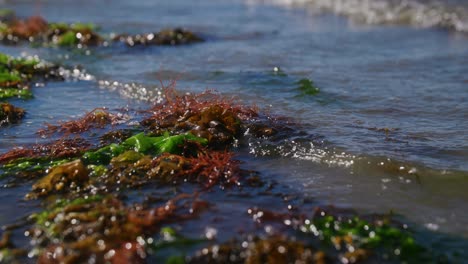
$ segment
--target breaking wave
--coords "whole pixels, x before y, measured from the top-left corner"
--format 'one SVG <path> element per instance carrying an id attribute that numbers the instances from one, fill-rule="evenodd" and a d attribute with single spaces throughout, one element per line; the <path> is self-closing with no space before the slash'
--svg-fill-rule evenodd
<path id="1" fill-rule="evenodd" d="M 444 28 L 461 32 L 468 33 L 468 2 L 464 1 L 446 0 L 378 0 L 261 0 L 262 2 L 294 7 L 304 7 L 313 12 L 329 12 L 348 17 L 354 21 L 361 23 L 374 24 L 398 24 L 409 25 L 419 27 L 435 27 Z M 257 0 L 247 0 L 250 2 Z"/>

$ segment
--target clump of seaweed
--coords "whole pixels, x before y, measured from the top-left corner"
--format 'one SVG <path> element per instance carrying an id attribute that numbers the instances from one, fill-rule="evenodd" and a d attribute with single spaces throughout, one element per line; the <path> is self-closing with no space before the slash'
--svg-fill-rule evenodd
<path id="1" fill-rule="evenodd" d="M 95 32 L 96 26 L 92 24 L 76 23 L 69 25 L 62 23 L 53 23 L 49 24 L 49 28 L 47 32 L 47 39 L 53 43 L 59 46 L 76 46 L 80 47 L 85 46 L 98 46 L 104 41 L 102 37 Z"/>
<path id="2" fill-rule="evenodd" d="M 328 262 L 324 252 L 315 249 L 307 244 L 279 235 L 274 235 L 265 238 L 253 237 L 249 237 L 245 240 L 241 241 L 234 240 L 226 243 L 205 248 L 196 253 L 194 257 L 189 257 L 185 263 L 197 264 L 196 263 L 233 263 L 261 264 L 266 263 L 271 264 L 294 263 L 317 263 L 319 264 Z"/>
<path id="3" fill-rule="evenodd" d="M 0 41 L 7 44 L 17 44 L 21 42 L 27 42 L 66 47 L 76 47 L 81 48 L 85 46 L 98 46 L 108 42 L 105 38 L 96 32 L 97 27 L 93 24 L 89 23 L 74 23 L 70 24 L 60 23 L 48 23 L 42 16 L 32 16 L 21 20 L 14 15 L 0 21 Z M 120 34 L 113 38 L 112 41 L 124 43 L 129 46 L 144 45 L 163 45 L 172 46 L 190 44 L 204 41 L 204 39 L 193 32 L 180 28 L 165 29 L 158 32 L 132 35 L 124 34 Z"/>
<path id="4" fill-rule="evenodd" d="M 390 216 L 376 216 L 369 217 L 369 220 L 362 218 L 351 212 L 338 212 L 336 209 L 324 210 L 320 208 L 316 208 L 311 218 L 304 215 L 274 213 L 267 210 L 249 209 L 249 212 L 257 223 L 274 222 L 284 224 L 288 227 L 299 232 L 305 241 L 311 244 L 318 245 L 323 248 L 328 248 L 327 255 L 337 261 L 346 261 L 346 263 L 354 263 L 366 260 L 370 258 L 380 260 L 389 258 L 396 260 L 419 263 L 426 262 L 436 257 L 431 252 L 417 242 L 407 227 L 392 220 Z M 304 234 L 309 235 L 304 237 Z"/>
<path id="5" fill-rule="evenodd" d="M 190 132 L 195 135 L 207 139 L 211 147 L 225 149 L 241 133 L 242 123 L 243 122 L 259 116 L 256 109 L 235 104 L 233 101 L 229 101 L 210 91 L 195 95 L 191 94 L 178 95 L 171 87 L 166 90 L 166 99 L 164 103 L 157 104 L 150 109 L 151 116 L 143 120 L 141 124 L 151 130 L 153 133 L 158 134 L 168 130 L 173 133 Z"/>
<path id="6" fill-rule="evenodd" d="M 89 149 L 91 145 L 88 141 L 78 137 L 76 138 L 71 138 L 67 139 L 63 138 L 50 143 L 41 144 L 37 144 L 27 148 L 25 147 L 17 147 L 5 153 L 0 155 L 0 164 L 4 164 L 23 158 L 35 159 L 36 158 L 44 158 L 53 159 L 75 157 L 80 154 Z"/>
<path id="7" fill-rule="evenodd" d="M 47 127 L 38 131 L 38 134 L 42 136 L 49 136 L 55 133 L 62 133 L 66 136 L 73 134 L 79 134 L 87 131 L 94 128 L 103 128 L 109 124 L 115 125 L 122 120 L 121 116 L 111 113 L 104 108 L 97 108 L 85 114 L 82 118 L 75 120 L 65 122 L 61 122 L 57 125 L 46 124 Z"/>
<path id="8" fill-rule="evenodd" d="M 297 88 L 300 92 L 302 97 L 303 96 L 309 95 L 313 96 L 319 94 L 320 90 L 314 83 L 312 80 L 308 79 L 302 79 L 295 83 L 299 86 Z"/>
<path id="9" fill-rule="evenodd" d="M 23 20 L 19 19 L 13 20 L 8 26 L 4 33 L 3 39 L 4 37 L 9 41 L 16 42 L 20 40 L 28 40 L 30 41 L 41 34 L 46 32 L 48 28 L 48 24 L 42 17 L 38 16 L 33 16 Z"/>
<path id="10" fill-rule="evenodd" d="M 41 61 L 36 58 L 15 58 L 2 53 L 0 53 L 0 99 L 4 99 L 13 97 L 17 97 L 27 99 L 33 97 L 29 87 L 29 82 L 34 78 L 46 79 L 55 78 L 60 78 L 57 72 L 57 66 Z"/>
<path id="11" fill-rule="evenodd" d="M 33 16 L 25 19 L 21 19 L 15 18 L 10 21 L 6 21 L 0 33 L 0 40 L 8 44 L 16 44 L 22 41 L 46 43 L 50 43 L 54 45 L 63 46 L 95 46 L 100 45 L 103 41 L 102 37 L 95 33 L 95 26 L 91 24 L 75 23 L 70 25 L 62 23 L 49 23 L 43 18 L 39 16 Z"/>
<path id="12" fill-rule="evenodd" d="M 24 109 L 17 107 L 14 106 L 9 103 L 0 103 L 0 126 L 3 126 L 17 123 L 24 117 L 25 113 Z"/>
<path id="13" fill-rule="evenodd" d="M 70 192 L 75 189 L 80 188 L 85 184 L 86 184 L 89 178 L 89 173 L 87 169 L 84 165 L 81 160 L 78 159 L 73 161 L 55 166 L 51 168 L 47 175 L 39 180 L 39 181 L 32 186 L 32 192 L 27 195 L 27 198 L 31 199 L 49 195 L 51 193 L 55 193 Z"/>
<path id="14" fill-rule="evenodd" d="M 147 238 L 158 232 L 165 223 L 173 223 L 179 220 L 184 220 L 192 216 L 186 216 L 176 210 L 184 206 L 177 203 L 192 196 L 179 196 L 158 207 L 146 209 L 143 205 L 125 206 L 123 202 L 113 195 L 102 196 L 96 195 L 72 200 L 60 200 L 50 209 L 31 216 L 35 223 L 34 227 L 27 233 L 32 238 L 32 244 L 38 248 L 38 263 L 86 263 L 92 259 L 97 263 L 144 263 L 147 256 Z"/>
<path id="15" fill-rule="evenodd" d="M 208 151 L 201 152 L 196 156 L 187 158 L 179 155 L 165 154 L 153 160 L 152 165 L 153 169 L 150 171 L 150 175 L 169 182 L 178 181 L 194 181 L 202 184 L 208 188 L 212 187 L 217 184 L 221 184 L 227 186 L 235 184 L 239 184 L 239 178 L 241 174 L 241 170 L 239 168 L 239 162 L 233 159 L 233 153 L 228 152 Z"/>
<path id="16" fill-rule="evenodd" d="M 159 32 L 143 34 L 132 35 L 122 34 L 117 36 L 112 39 L 115 41 L 119 41 L 131 47 L 141 45 L 168 45 L 172 46 L 179 45 L 190 44 L 204 41 L 201 37 L 190 31 L 180 28 L 173 29 L 164 29 Z"/>
<path id="17" fill-rule="evenodd" d="M 188 137 L 184 134 L 172 136 L 148 137 L 139 134 L 130 138 L 118 145 L 112 144 L 93 152 L 87 152 L 82 158 L 94 169 L 101 170 L 93 174 L 98 176 L 95 180 L 97 185 L 104 185 L 107 189 L 113 186 L 126 187 L 136 187 L 148 183 L 151 179 L 163 183 L 192 182 L 197 182 L 208 188 L 220 183 L 224 186 L 237 184 L 241 173 L 237 161 L 233 159 L 233 153 L 227 152 L 210 151 L 202 147 L 207 140 L 190 135 Z M 150 144 L 151 139 L 156 143 Z"/>

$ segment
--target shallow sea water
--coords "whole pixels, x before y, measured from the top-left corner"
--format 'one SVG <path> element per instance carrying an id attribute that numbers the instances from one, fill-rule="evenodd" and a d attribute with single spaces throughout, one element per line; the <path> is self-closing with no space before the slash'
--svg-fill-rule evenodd
<path id="1" fill-rule="evenodd" d="M 146 106 L 159 92 L 160 82 L 176 78 L 178 90 L 199 92 L 209 88 L 276 115 L 286 117 L 299 124 L 300 131 L 278 142 L 244 141 L 237 150 L 245 168 L 257 170 L 264 177 L 274 179 L 290 190 L 311 198 L 318 205 L 334 205 L 341 208 L 352 208 L 361 213 L 386 213 L 392 211 L 418 227 L 468 239 L 468 103 L 468 34 L 459 31 L 421 25 L 396 23 L 364 23 L 319 10 L 309 4 L 290 4 L 285 1 L 226 1 L 204 0 L 193 2 L 179 0 L 165 1 L 0 1 L 2 6 L 16 11 L 20 17 L 39 13 L 49 21 L 76 22 L 92 22 L 99 25 L 104 33 L 120 32 L 141 33 L 160 30 L 165 27 L 181 26 L 202 34 L 208 41 L 196 45 L 176 47 L 138 47 L 131 49 L 119 46 L 80 50 L 0 46 L 0 53 L 38 55 L 46 60 L 72 65 L 80 65 L 90 74 L 89 79 L 47 84 L 35 89 L 35 100 L 14 102 L 30 111 L 23 123 L 1 130 L 0 149 L 2 153 L 14 146 L 36 142 L 35 131 L 46 122 L 70 119 L 98 107 L 119 108 L 123 107 L 138 108 Z M 11 223 L 12 212 L 20 217 L 34 210 L 34 204 L 17 203 L 26 191 L 22 188 L 7 189 L 1 191 L 2 201 L 9 201 L 0 205 L 0 225 Z M 309 77 L 321 90 L 316 96 L 299 96 L 296 81 Z M 242 212 L 246 209 L 235 198 L 226 200 L 226 212 Z M 468 242 L 452 245 L 447 242 L 446 247 L 467 248 Z"/>

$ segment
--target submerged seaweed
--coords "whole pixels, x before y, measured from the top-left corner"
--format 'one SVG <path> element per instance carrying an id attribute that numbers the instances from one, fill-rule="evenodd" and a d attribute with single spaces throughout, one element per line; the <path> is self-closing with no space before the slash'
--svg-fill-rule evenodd
<path id="1" fill-rule="evenodd" d="M 93 260 L 98 263 L 142 263 L 146 256 L 145 244 L 141 243 L 148 236 L 158 231 L 165 222 L 175 222 L 179 218 L 177 212 L 177 199 L 171 200 L 159 207 L 146 209 L 138 205 L 127 207 L 118 199 L 113 196 L 91 196 L 72 200 L 59 202 L 49 210 L 32 216 L 36 223 L 32 230 L 28 233 L 39 250 L 38 263 L 81 263 Z"/>

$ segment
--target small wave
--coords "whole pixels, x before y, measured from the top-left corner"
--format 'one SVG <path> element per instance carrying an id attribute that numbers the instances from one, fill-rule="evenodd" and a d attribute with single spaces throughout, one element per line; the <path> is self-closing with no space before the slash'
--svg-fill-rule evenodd
<path id="1" fill-rule="evenodd" d="M 388 157 L 367 155 L 363 154 L 356 155 L 340 149 L 330 146 L 323 142 L 315 142 L 305 139 L 292 140 L 288 139 L 278 142 L 273 142 L 258 140 L 251 140 L 248 145 L 249 153 L 255 156 L 279 156 L 299 160 L 310 161 L 319 164 L 323 164 L 330 167 L 340 167 L 349 169 L 353 173 L 358 173 L 382 175 L 390 175 L 404 177 L 426 177 L 437 178 L 441 177 L 445 179 L 451 178 L 456 179 L 467 179 L 468 172 L 459 170 L 454 170 L 434 168 L 413 162 L 396 160 Z"/>
<path id="2" fill-rule="evenodd" d="M 426 1 L 420 0 L 269 0 L 262 1 L 285 6 L 294 6 L 306 7 L 315 12 L 331 12 L 340 15 L 346 16 L 357 22 L 372 24 L 399 24 L 410 25 L 420 27 L 438 27 L 468 33 L 468 11 L 467 4 L 460 1 L 454 1 L 430 0 Z"/>

